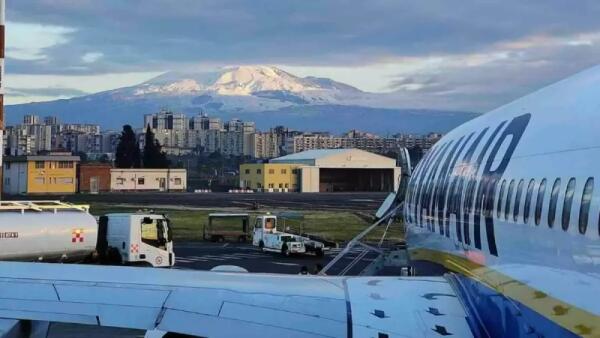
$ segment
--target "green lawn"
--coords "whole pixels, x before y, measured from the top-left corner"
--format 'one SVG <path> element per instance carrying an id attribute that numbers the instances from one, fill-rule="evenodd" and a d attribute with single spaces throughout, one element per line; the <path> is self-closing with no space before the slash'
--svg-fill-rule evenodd
<path id="1" fill-rule="evenodd" d="M 316 211 L 304 210 L 298 213 L 304 215 L 304 220 L 285 220 L 285 226 L 297 231 L 301 231 L 320 236 L 328 240 L 340 242 L 349 240 L 369 226 L 369 222 L 349 211 Z M 254 224 L 254 217 L 263 214 L 267 211 L 256 211 L 225 209 L 204 210 L 192 209 L 154 208 L 154 212 L 167 214 L 173 226 L 173 233 L 176 241 L 191 241 L 202 240 L 203 226 L 208 222 L 208 213 L 219 212 L 238 212 L 249 213 L 251 217 L 250 223 Z M 116 212 L 134 212 L 141 209 L 131 206 L 100 204 L 91 204 L 90 212 L 97 216 L 107 213 Z M 387 239 L 399 240 L 403 238 L 402 227 L 398 224 L 394 224 L 388 233 Z M 231 223 L 231 221 L 219 220 L 218 225 L 224 229 L 239 229 L 239 223 Z M 368 240 L 378 241 L 384 229 L 382 227 L 375 230 L 369 235 Z M 279 219 L 279 229 L 284 230 L 284 221 Z M 290 211 L 288 210 L 268 210 L 275 215 L 281 211 Z"/>

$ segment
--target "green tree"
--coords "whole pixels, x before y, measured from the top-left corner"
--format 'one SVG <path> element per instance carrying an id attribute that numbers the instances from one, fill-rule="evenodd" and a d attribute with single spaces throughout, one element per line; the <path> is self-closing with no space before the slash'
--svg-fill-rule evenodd
<path id="1" fill-rule="evenodd" d="M 145 143 L 143 153 L 143 163 L 145 168 L 168 168 L 170 163 L 166 156 L 165 152 L 162 151 L 162 147 L 159 142 L 155 138 L 155 136 L 148 124 L 145 135 Z"/>
<path id="2" fill-rule="evenodd" d="M 135 133 L 130 125 L 124 125 L 123 130 L 119 139 L 119 142 L 117 146 L 115 158 L 115 166 L 118 168 L 140 168 L 141 164 L 141 156 L 138 142 Z"/>

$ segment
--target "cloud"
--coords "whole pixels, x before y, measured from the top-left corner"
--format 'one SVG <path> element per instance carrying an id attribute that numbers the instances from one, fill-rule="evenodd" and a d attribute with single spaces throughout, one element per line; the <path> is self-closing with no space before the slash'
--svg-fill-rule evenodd
<path id="1" fill-rule="evenodd" d="M 329 76 L 363 89 L 391 92 L 391 100 L 402 106 L 420 106 L 484 111 L 593 64 L 599 61 L 600 0 L 579 0 L 576 5 L 567 0 L 500 0 L 470 1 L 457 5 L 444 0 L 402 1 L 378 0 L 365 1 L 349 0 L 312 1 L 236 0 L 180 0 L 176 2 L 165 0 L 20 0 L 7 2 L 7 69 L 9 77 L 18 74 L 75 76 L 114 73 L 139 73 L 241 64 L 278 64 L 287 69 L 298 69 L 304 75 Z M 28 36 L 29 41 L 20 49 L 11 46 L 20 36 Z M 25 32 L 15 33 L 14 25 L 21 25 Z M 32 31 L 48 38 L 34 39 Z"/>
<path id="2" fill-rule="evenodd" d="M 97 61 L 103 57 L 104 55 L 103 53 L 99 52 L 87 52 L 89 53 L 85 53 L 81 58 L 81 60 L 85 63 L 93 63 Z"/>
<path id="3" fill-rule="evenodd" d="M 458 54 L 470 53 L 500 42 L 511 41 L 534 35 L 545 34 L 560 36 L 581 32 L 600 30 L 600 2 L 593 0 L 581 0 L 576 7 L 566 0 L 531 1 L 499 0 L 466 3 L 460 6 L 450 6 L 446 0 L 436 0 L 412 2 L 379 0 L 367 1 L 332 0 L 322 2 L 257 0 L 253 1 L 234 0 L 230 1 L 211 0 L 203 1 L 185 0 L 175 3 L 165 0 L 98 1 L 44 0 L 24 0 L 8 2 L 7 14 L 13 22 L 40 23 L 44 25 L 73 27 L 78 30 L 70 34 L 68 43 L 49 48 L 50 66 L 43 67 L 14 63 L 13 72 L 46 73 L 52 71 L 64 73 L 102 73 L 108 69 L 133 71 L 162 69 L 199 63 L 275 63 L 293 65 L 360 65 L 377 62 L 386 57 L 417 56 L 445 53 Z M 104 54 L 103 61 L 88 65 L 78 57 L 92 50 Z"/>
<path id="4" fill-rule="evenodd" d="M 53 88 L 49 87 L 41 88 L 15 88 L 7 87 L 6 90 L 6 95 L 9 96 L 23 97 L 32 96 L 57 97 L 69 97 L 86 95 L 87 93 L 78 89 L 72 88 L 67 88 L 57 87 Z"/>
<path id="5" fill-rule="evenodd" d="M 48 56 L 46 55 L 45 50 L 51 47 L 67 43 L 69 40 L 68 36 L 76 30 L 60 26 L 12 22 L 8 21 L 6 25 L 9 27 L 10 38 L 6 42 L 6 56 L 13 59 L 34 62 L 46 60 Z"/>
<path id="6" fill-rule="evenodd" d="M 485 112 L 535 90 L 589 67 L 596 65 L 600 59 L 600 32 L 591 34 L 577 34 L 563 37 L 535 36 L 496 45 L 480 53 L 437 56 L 430 58 L 408 58 L 403 60 L 407 70 L 397 74 L 390 84 L 390 88 L 395 91 L 396 102 L 412 105 L 426 104 L 428 108 L 446 108 L 475 110 Z"/>

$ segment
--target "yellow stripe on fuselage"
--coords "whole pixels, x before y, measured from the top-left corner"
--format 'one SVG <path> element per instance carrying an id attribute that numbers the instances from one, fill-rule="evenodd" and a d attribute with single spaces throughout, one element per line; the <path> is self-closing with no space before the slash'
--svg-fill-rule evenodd
<path id="1" fill-rule="evenodd" d="M 470 261 L 466 258 L 443 252 L 427 249 L 409 249 L 411 260 L 423 260 L 432 262 L 442 265 L 448 269 L 470 277 L 480 282 L 501 294 L 519 302 L 575 334 L 587 337 L 600 337 L 600 317 L 555 298 L 541 291 L 535 289 L 521 282 L 488 267 Z M 594 298 L 599 295 L 589 295 Z"/>

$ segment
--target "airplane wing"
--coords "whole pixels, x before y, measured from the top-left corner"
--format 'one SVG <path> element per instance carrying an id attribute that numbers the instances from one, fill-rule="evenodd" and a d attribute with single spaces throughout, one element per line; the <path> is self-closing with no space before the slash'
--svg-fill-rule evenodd
<path id="1" fill-rule="evenodd" d="M 10 319 L 74 323 L 161 331 L 207 337 L 437 337 L 449 335 L 457 337 L 472 337 L 464 309 L 447 281 L 441 277 L 336 277 L 214 272 L 121 267 L 33 263 L 0 262 L 0 318 Z"/>

